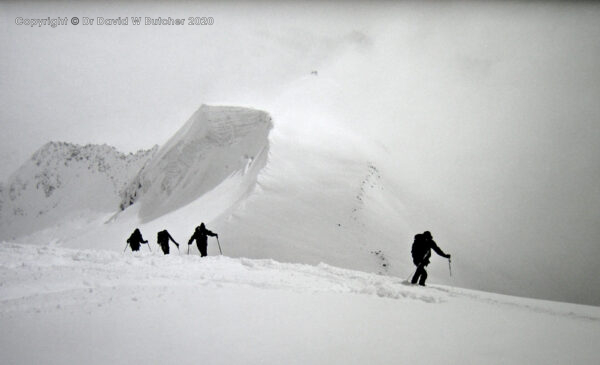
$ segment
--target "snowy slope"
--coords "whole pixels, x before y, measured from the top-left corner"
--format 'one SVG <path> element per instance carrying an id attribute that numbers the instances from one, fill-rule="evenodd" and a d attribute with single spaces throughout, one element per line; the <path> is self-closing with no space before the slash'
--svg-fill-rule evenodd
<path id="1" fill-rule="evenodd" d="M 401 279 L 342 269 L 323 264 L 316 266 L 278 263 L 272 260 L 235 259 L 219 256 L 202 259 L 196 256 L 122 253 L 99 250 L 74 250 L 51 246 L 37 246 L 6 243 L 0 246 L 0 356 L 1 364 L 165 364 L 409 364 L 592 364 L 598 361 L 597 344 L 600 340 L 600 308 L 511 297 L 434 285 L 428 288 L 403 285 Z"/>
<path id="2" fill-rule="evenodd" d="M 322 131 L 308 135 L 294 133 L 274 135 L 271 144 L 271 157 L 267 166 L 258 177 L 258 184 L 253 194 L 234 212 L 213 222 L 217 231 L 222 232 L 233 254 L 256 258 L 269 257 L 284 261 L 316 264 L 322 261 L 341 266 L 374 272 L 403 273 L 399 269 L 406 253 L 406 245 L 398 245 L 398 238 L 408 233 L 399 197 L 394 194 L 393 183 L 380 169 L 375 157 L 361 150 L 364 142 L 354 135 Z"/>
<path id="3" fill-rule="evenodd" d="M 26 236 L 2 234 L 3 239 L 17 237 L 11 241 L 41 244 L 54 243 L 65 247 L 108 249 L 122 252 L 126 240 L 135 227 L 139 227 L 144 237 L 154 243 L 158 231 L 168 229 L 172 236 L 184 245 L 201 221 L 220 235 L 220 243 L 225 254 L 232 257 L 268 258 L 280 261 L 315 265 L 321 262 L 345 268 L 406 278 L 414 269 L 410 255 L 410 247 L 414 233 L 432 229 L 434 207 L 423 207 L 402 182 L 404 169 L 382 146 L 354 132 L 348 125 L 362 121 L 338 119 L 347 105 L 338 105 L 332 96 L 341 91 L 333 79 L 311 76 L 297 81 L 277 100 L 260 109 L 203 105 L 164 146 L 145 162 L 127 169 L 129 176 L 120 195 L 98 200 L 108 208 L 100 213 L 63 209 L 47 215 L 43 224 L 23 219 L 20 232 L 29 231 Z M 437 242 L 444 251 L 454 254 L 453 285 L 464 286 L 491 278 L 503 278 L 504 272 L 490 274 L 474 265 L 472 261 L 486 262 L 463 245 L 441 239 Z M 94 184 L 82 183 L 78 176 L 62 196 L 86 208 L 90 204 L 89 197 L 103 197 L 107 194 L 94 192 Z M 431 283 L 449 283 L 447 262 L 434 255 L 429 271 Z M 215 239 L 209 239 L 209 256 L 219 253 Z M 2 204 L 6 208 L 7 189 L 5 185 Z M 415 216 L 428 225 L 415 224 Z M 199 254 L 193 245 L 191 253 Z"/>
<path id="4" fill-rule="evenodd" d="M 282 261 L 315 264 L 322 262 L 349 268 L 405 276 L 408 269 L 407 243 L 413 235 L 406 226 L 403 208 L 394 181 L 381 171 L 387 165 L 361 137 L 351 134 L 328 119 L 327 113 L 315 105 L 303 109 L 300 96 L 294 95 L 297 108 L 274 108 L 274 130 L 269 135 L 270 119 L 266 113 L 245 109 L 203 106 L 140 173 L 127 190 L 134 203 L 111 219 L 107 225 L 92 225 L 82 231 L 81 235 L 65 235 L 63 228 L 44 232 L 43 237 L 55 237 L 61 244 L 71 247 L 94 247 L 121 250 L 132 229 L 138 226 L 146 239 L 154 240 L 156 232 L 165 228 L 180 242 L 186 242 L 199 222 L 206 222 L 209 228 L 219 233 L 224 252 L 233 257 L 270 258 Z M 211 137 L 211 130 L 230 131 L 226 138 Z M 211 238 L 209 254 L 219 252 Z M 254 131 L 231 126 L 232 122 L 245 128 L 252 127 Z M 39 242 L 40 234 L 26 242 Z"/>
<path id="5" fill-rule="evenodd" d="M 309 76 L 296 81 L 273 103 L 264 107 L 273 116 L 274 128 L 270 136 L 270 153 L 268 163 L 258 176 L 256 189 L 236 210 L 211 222 L 222 237 L 222 243 L 228 247 L 228 254 L 254 258 L 271 258 L 282 261 L 315 264 L 323 262 L 338 266 L 371 272 L 405 276 L 410 269 L 409 252 L 414 227 L 408 225 L 408 214 L 403 203 L 404 196 L 396 178 L 395 165 L 388 154 L 363 136 L 353 133 L 345 120 L 340 120 L 338 110 L 348 106 L 335 104 L 336 99 L 330 97 L 340 91 L 335 81 L 324 77 Z"/>
<path id="6" fill-rule="evenodd" d="M 89 218 L 101 213 L 114 212 L 119 202 L 120 193 L 156 150 L 140 151 L 135 154 L 123 154 L 106 145 L 91 145 L 81 146 L 69 143 L 49 142 L 34 153 L 32 157 L 12 175 L 0 193 L 0 239 L 6 239 L 37 231 L 46 227 L 55 225 L 62 221 L 79 217 Z"/>
<path id="7" fill-rule="evenodd" d="M 335 91 L 335 85 L 308 81 L 266 109 L 269 113 L 247 108 L 204 106 L 154 155 L 128 169 L 128 179 L 118 181 L 104 212 L 82 213 L 79 218 L 50 219 L 45 227 L 18 240 L 36 245 L 2 242 L 0 249 L 0 363 L 89 364 L 173 363 L 182 364 L 389 364 L 393 363 L 588 364 L 599 360 L 595 346 L 600 338 L 600 308 L 503 296 L 432 284 L 429 288 L 408 286 L 402 282 L 413 269 L 409 253 L 413 229 L 405 201 L 406 193 L 396 179 L 402 172 L 381 148 L 352 133 L 334 116 L 324 95 Z M 195 247 L 186 255 L 186 241 L 200 221 L 218 233 L 225 256 L 219 256 L 215 239 L 209 241 L 209 258 L 199 258 Z M 71 183 L 60 200 L 95 206 L 83 198 L 96 186 Z M 183 246 L 164 257 L 155 242 L 156 232 L 166 228 Z M 136 254 L 124 250 L 126 238 L 136 226 L 151 243 Z M 430 284 L 448 280 L 447 268 L 434 256 L 430 272 Z M 461 266 L 457 267 L 452 280 L 460 278 Z M 50 171 L 62 171 L 58 161 Z M 6 185 L 2 204 L 6 207 Z"/>
<path id="8" fill-rule="evenodd" d="M 196 226 L 203 222 L 211 229 L 219 233 L 225 253 L 233 257 L 270 258 L 282 261 L 315 264 L 322 262 L 354 269 L 405 276 L 409 271 L 407 249 L 412 233 L 405 224 L 406 218 L 396 184 L 385 171 L 387 163 L 361 136 L 351 134 L 331 117 L 316 91 L 324 86 L 309 79 L 304 92 L 285 95 L 272 109 L 276 116 L 272 124 L 270 114 L 250 108 L 202 106 L 189 120 L 130 181 L 121 195 L 122 212 L 60 222 L 20 238 L 20 242 L 39 243 L 55 242 L 68 247 L 123 250 L 126 239 L 135 227 L 139 227 L 145 238 L 154 241 L 156 232 L 166 228 L 180 243 L 187 241 Z M 214 241 L 210 240 L 209 255 L 218 252 Z"/>
<path id="9" fill-rule="evenodd" d="M 188 121 L 160 150 L 158 154 L 136 177 L 124 192 L 121 206 L 122 210 L 135 203 L 141 204 L 139 215 L 145 221 L 159 217 L 173 210 L 189 204 L 218 185 L 229 176 L 238 171 L 259 170 L 265 165 L 269 147 L 268 134 L 272 126 L 270 116 L 265 112 L 246 108 L 228 107 L 210 107 L 203 104 Z"/>

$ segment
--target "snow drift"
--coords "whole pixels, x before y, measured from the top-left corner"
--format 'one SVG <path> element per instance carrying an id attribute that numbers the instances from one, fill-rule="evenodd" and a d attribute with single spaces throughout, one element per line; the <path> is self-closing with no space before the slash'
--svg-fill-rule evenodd
<path id="1" fill-rule="evenodd" d="M 71 249 L 4 243 L 0 250 L 0 364 L 166 364 L 414 364 L 590 364 L 597 363 L 597 344 L 600 339 L 600 308 L 511 297 L 436 285 L 425 288 L 404 285 L 401 279 L 321 265 L 284 264 L 270 260 L 237 259 L 220 256 L 208 257 L 140 253 L 124 255 L 113 251 Z"/>
<path id="2" fill-rule="evenodd" d="M 270 116 L 262 111 L 236 107 L 211 107 L 203 105 L 173 137 L 161 148 L 156 157 L 152 159 L 148 165 L 143 168 L 124 191 L 120 206 L 122 210 L 135 203 L 141 204 L 139 214 L 142 221 L 149 221 L 192 202 L 214 188 L 235 172 L 251 173 L 254 177 L 266 164 L 269 148 L 268 135 L 272 125 Z"/>

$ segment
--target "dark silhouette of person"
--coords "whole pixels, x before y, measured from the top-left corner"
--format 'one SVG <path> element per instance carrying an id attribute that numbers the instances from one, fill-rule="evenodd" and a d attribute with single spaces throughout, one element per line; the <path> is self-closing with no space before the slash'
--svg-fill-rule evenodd
<path id="1" fill-rule="evenodd" d="M 417 268 L 411 282 L 416 285 L 418 281 L 420 286 L 424 286 L 428 275 L 425 268 L 430 262 L 431 252 L 432 249 L 439 255 L 448 259 L 452 256 L 449 254 L 445 254 L 437 245 L 433 239 L 431 234 L 428 230 L 423 233 L 415 235 L 415 239 L 411 250 L 413 261 Z"/>
<path id="2" fill-rule="evenodd" d="M 201 254 L 201 258 L 207 256 L 207 236 L 217 237 L 218 239 L 218 234 L 214 233 L 211 231 L 206 229 L 204 223 L 200 223 L 202 224 L 196 228 L 194 233 L 189 240 L 188 245 L 191 245 L 194 240 L 196 240 L 197 246 Z"/>
<path id="3" fill-rule="evenodd" d="M 175 241 L 166 229 L 157 233 L 157 242 L 160 246 L 162 250 L 165 255 L 168 255 L 170 250 L 169 244 L 169 240 L 170 240 L 175 244 L 177 248 L 179 248 L 179 244 Z"/>
<path id="4" fill-rule="evenodd" d="M 148 243 L 148 241 L 143 239 L 142 235 L 138 228 L 136 228 L 132 234 L 130 236 L 127 241 L 131 247 L 132 251 L 139 251 L 141 242 L 142 243 Z"/>

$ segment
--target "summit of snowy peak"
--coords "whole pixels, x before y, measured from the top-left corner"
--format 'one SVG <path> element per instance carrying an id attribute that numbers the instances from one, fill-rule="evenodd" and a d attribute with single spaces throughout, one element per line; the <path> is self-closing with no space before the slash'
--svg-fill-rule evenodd
<path id="1" fill-rule="evenodd" d="M 176 134 L 159 150 L 157 154 L 139 173 L 122 193 L 120 206 L 122 210 L 135 203 L 140 203 L 140 217 L 144 220 L 150 220 L 191 203 L 220 184 L 229 177 L 237 173 L 244 175 L 251 171 L 253 177 L 265 166 L 269 147 L 268 135 L 273 125 L 271 118 L 266 112 L 242 107 L 202 105 Z M 256 180 L 247 182 L 250 187 Z"/>
<path id="2" fill-rule="evenodd" d="M 106 212 L 114 211 L 119 199 L 119 193 L 137 172 L 156 151 L 158 147 L 127 154 L 119 152 L 113 146 L 88 144 L 84 146 L 65 142 L 49 142 L 37 150 L 8 180 L 0 192 L 0 224 L 2 231 L 0 238 L 16 237 L 55 223 L 64 216 L 83 210 Z"/>

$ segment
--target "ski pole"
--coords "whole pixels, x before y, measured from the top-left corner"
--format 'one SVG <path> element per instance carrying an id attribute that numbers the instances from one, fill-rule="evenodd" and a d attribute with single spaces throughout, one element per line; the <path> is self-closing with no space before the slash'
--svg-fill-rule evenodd
<path id="1" fill-rule="evenodd" d="M 223 255 L 220 244 L 218 237 L 217 235 L 216 239 L 217 238 L 218 245 L 220 252 L 221 255 Z"/>
<path id="2" fill-rule="evenodd" d="M 123 252 L 124 254 L 126 250 L 129 245 L 129 242 L 127 242 L 124 250 Z"/>
<path id="3" fill-rule="evenodd" d="M 151 253 L 152 251 L 149 243 L 147 241 L 147 246 L 149 249 Z"/>
<path id="4" fill-rule="evenodd" d="M 450 277 L 452 276 L 451 267 L 451 260 L 452 259 L 448 258 L 449 268 Z"/>
<path id="5" fill-rule="evenodd" d="M 189 252 L 190 244 L 188 243 L 187 255 L 189 255 Z"/>
<path id="6" fill-rule="evenodd" d="M 410 282 L 410 280 L 414 275 L 416 273 L 416 269 L 415 272 L 411 273 L 407 278 L 405 281 L 408 282 Z"/>

